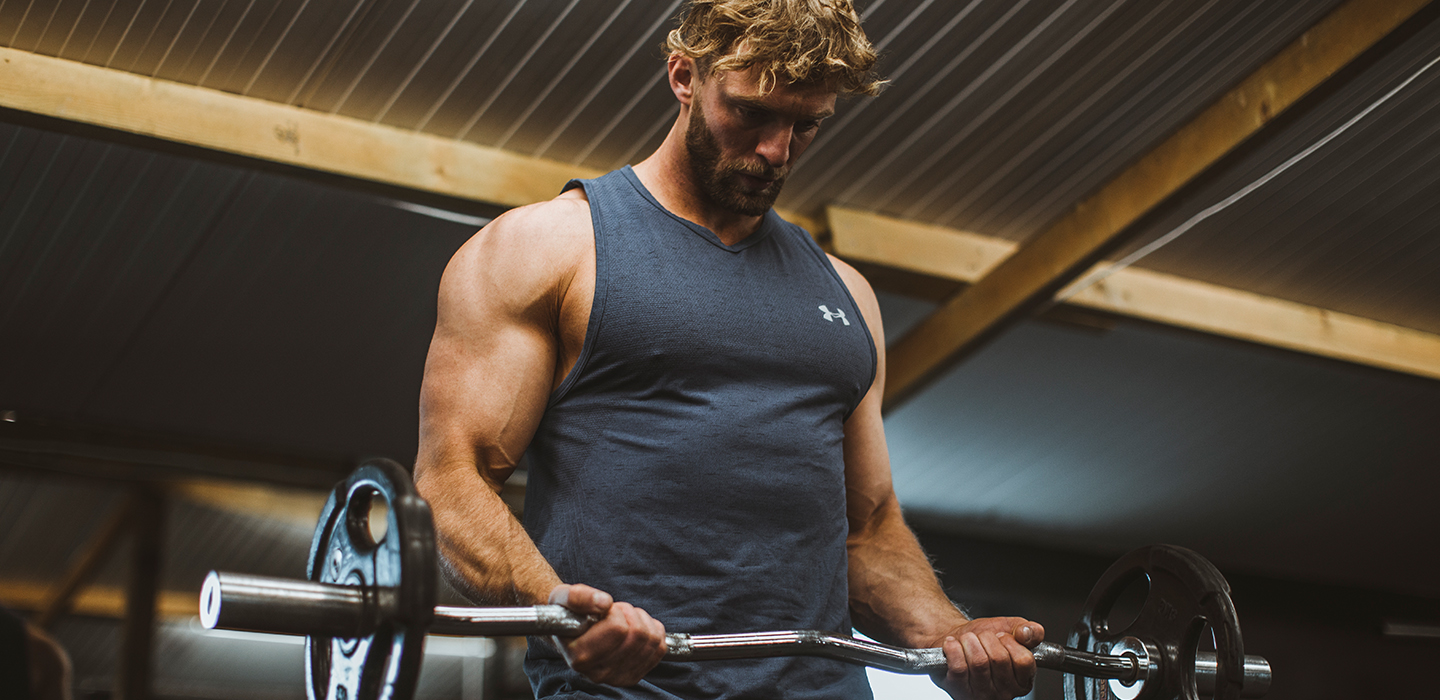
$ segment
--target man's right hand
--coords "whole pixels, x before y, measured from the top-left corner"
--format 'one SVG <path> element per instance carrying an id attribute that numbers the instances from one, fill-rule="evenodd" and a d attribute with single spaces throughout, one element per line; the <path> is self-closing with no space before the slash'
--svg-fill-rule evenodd
<path id="1" fill-rule="evenodd" d="M 599 620 L 579 636 L 571 638 L 555 637 L 555 643 L 571 668 L 595 682 L 616 686 L 634 686 L 657 665 L 667 651 L 664 626 L 643 610 L 627 603 L 617 602 L 607 593 L 583 584 L 560 584 L 551 591 L 548 602 L 564 606 L 576 614 L 590 616 Z"/>

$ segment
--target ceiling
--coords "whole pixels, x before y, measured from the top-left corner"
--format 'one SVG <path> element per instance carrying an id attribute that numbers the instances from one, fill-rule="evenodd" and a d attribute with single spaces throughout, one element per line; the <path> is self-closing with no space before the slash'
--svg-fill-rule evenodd
<path id="1" fill-rule="evenodd" d="M 408 461 L 415 452 L 417 394 L 439 276 L 448 257 L 479 225 L 473 205 L 427 199 L 8 112 L 0 125 L 0 338 L 0 408 L 51 421 L 334 462 L 377 453 Z M 886 417 L 898 493 L 918 524 L 938 530 L 1106 553 L 1160 539 L 1193 546 L 1231 570 L 1440 596 L 1440 515 L 1425 500 L 1440 487 L 1440 382 L 1120 319 L 1108 330 L 1036 320 L 1021 323 Z M 780 206 L 803 213 L 837 205 L 1026 242 L 1322 18 L 1337 3 L 1308 0 L 971 0 L 959 2 L 876 0 L 859 3 L 892 85 L 877 99 L 844 101 L 791 180 Z M 603 169 L 638 160 L 658 143 L 677 110 L 662 83 L 659 43 L 677 4 L 619 0 L 366 0 L 326 3 L 303 0 L 58 0 L 47 3 L 0 1 L 0 45 Z M 1439 70 L 1427 72 L 1322 149 L 1136 266 L 1440 334 Z M 1440 27 L 1431 8 L 1143 222 L 1124 253 L 1157 239 L 1316 142 L 1440 55 Z M 934 307 L 931 302 L 881 293 L 892 339 Z"/>

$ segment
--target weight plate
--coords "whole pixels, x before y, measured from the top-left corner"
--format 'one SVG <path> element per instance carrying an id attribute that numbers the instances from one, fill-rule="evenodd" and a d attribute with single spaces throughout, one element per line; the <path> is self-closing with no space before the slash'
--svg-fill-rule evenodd
<path id="1" fill-rule="evenodd" d="M 1110 653 L 1111 647 L 1127 636 L 1139 639 L 1158 651 L 1158 673 L 1144 683 L 1134 696 L 1137 700 L 1198 700 L 1195 676 L 1195 658 L 1207 623 L 1214 634 L 1218 667 L 1214 700 L 1238 700 L 1243 679 L 1243 644 L 1237 617 L 1226 580 L 1207 559 L 1188 549 L 1170 545 L 1155 545 L 1130 552 L 1110 567 L 1093 588 L 1079 621 L 1069 637 L 1067 646 L 1100 653 Z M 1123 629 L 1112 629 L 1110 614 L 1121 593 L 1142 577 L 1148 580 L 1149 591 L 1137 617 Z M 1067 700 L 1106 700 L 1112 696 L 1108 681 L 1065 674 L 1063 683 Z"/>
<path id="2" fill-rule="evenodd" d="M 436 592 L 436 561 L 433 522 L 428 505 L 418 494 L 406 469 L 391 460 L 377 459 L 365 463 L 333 489 L 322 513 L 311 546 L 306 575 L 313 581 L 357 586 L 366 591 L 367 623 L 352 637 L 307 636 L 306 651 L 307 694 L 310 700 L 409 700 L 414 694 L 423 655 L 424 634 L 433 616 Z M 387 506 L 385 529 L 377 541 L 371 534 L 370 513 L 376 498 Z"/>

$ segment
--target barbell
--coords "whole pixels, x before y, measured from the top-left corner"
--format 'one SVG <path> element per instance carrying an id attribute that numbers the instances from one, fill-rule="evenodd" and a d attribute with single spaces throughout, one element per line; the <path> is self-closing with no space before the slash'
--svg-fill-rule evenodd
<path id="1" fill-rule="evenodd" d="M 435 607 L 437 565 L 434 529 L 428 504 L 419 496 L 406 470 L 390 460 L 376 459 L 365 463 L 332 490 L 312 539 L 306 581 L 210 571 L 201 589 L 200 618 L 206 628 L 306 636 L 307 696 L 313 700 L 408 700 L 415 695 L 426 633 L 452 636 L 578 635 L 593 621 L 554 604 L 523 607 Z M 1265 658 L 1245 655 L 1229 587 L 1215 566 L 1188 548 L 1157 544 L 1125 554 L 1098 582 L 1065 646 L 1044 641 L 1032 650 L 1038 667 L 1062 671 L 1067 700 L 1198 698 L 1201 692 L 1221 700 L 1263 696 L 1271 682 L 1271 669 Z M 823 631 L 795 630 L 705 635 L 667 634 L 666 661 L 698 661 L 804 655 L 833 659 L 902 673 L 933 674 L 947 668 L 942 649 L 906 649 Z M 1141 578 L 1148 579 L 1148 594 L 1139 614 L 1120 629 L 1111 629 L 1110 612 L 1122 593 Z M 371 506 L 377 496 L 388 506 L 384 536 L 371 536 Z M 1199 651 L 1205 629 L 1213 631 L 1215 652 Z"/>

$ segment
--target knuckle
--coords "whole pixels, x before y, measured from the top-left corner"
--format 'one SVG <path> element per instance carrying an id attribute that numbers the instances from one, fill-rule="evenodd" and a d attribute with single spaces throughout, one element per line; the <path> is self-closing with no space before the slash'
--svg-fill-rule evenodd
<path id="1" fill-rule="evenodd" d="M 977 646 L 967 654 L 968 660 L 978 669 L 988 669 L 988 666 L 993 663 L 993 660 L 981 644 Z"/>
<path id="2" fill-rule="evenodd" d="M 1015 668 L 1026 673 L 1031 674 L 1035 673 L 1037 666 L 1034 656 L 1028 653 L 1023 653 L 1012 656 L 1012 662 Z"/>
<path id="3" fill-rule="evenodd" d="M 627 626 L 624 630 L 622 635 L 618 641 L 618 646 L 627 652 L 632 652 L 639 649 L 643 646 L 643 639 L 639 630 L 632 626 Z"/>

